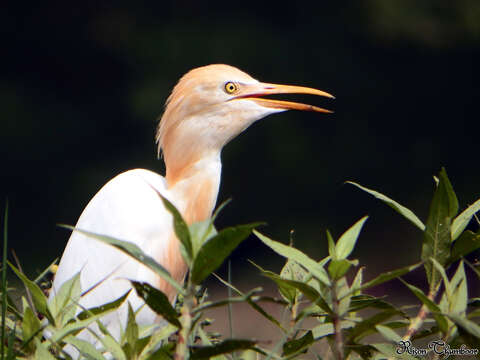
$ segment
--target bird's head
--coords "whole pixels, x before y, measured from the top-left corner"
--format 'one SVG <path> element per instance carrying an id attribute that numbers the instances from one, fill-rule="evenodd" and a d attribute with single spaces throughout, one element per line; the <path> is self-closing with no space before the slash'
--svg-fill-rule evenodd
<path id="1" fill-rule="evenodd" d="M 254 122 L 270 114 L 290 110 L 302 110 L 329 113 L 330 111 L 314 106 L 300 103 L 264 98 L 263 96 L 275 94 L 297 93 L 318 95 L 333 98 L 333 96 L 323 91 L 305 87 L 264 83 L 260 82 L 244 72 L 232 66 L 219 64 L 195 68 L 183 76 L 175 87 L 167 101 L 165 110 L 160 122 L 156 138 L 159 148 L 159 152 L 163 151 L 167 168 L 181 164 L 192 160 L 192 156 L 202 157 L 211 153 L 219 153 L 225 144 L 244 130 Z"/>

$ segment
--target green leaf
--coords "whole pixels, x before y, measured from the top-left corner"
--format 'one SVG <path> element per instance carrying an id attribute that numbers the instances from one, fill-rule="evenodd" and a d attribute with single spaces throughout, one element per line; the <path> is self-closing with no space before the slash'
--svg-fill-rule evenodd
<path id="1" fill-rule="evenodd" d="M 118 343 L 110 334 L 107 334 L 99 338 L 104 347 L 106 351 L 110 352 L 112 354 L 113 358 L 113 359 L 120 360 L 127 360 L 127 358 L 124 353 L 121 346 Z"/>
<path id="2" fill-rule="evenodd" d="M 97 307 L 91 308 L 84 310 L 77 315 L 78 320 L 83 320 L 87 319 L 91 316 L 110 312 L 110 311 L 118 309 L 123 303 L 128 296 L 131 290 L 128 290 L 126 293 L 119 298 L 111 302 L 102 305 Z"/>
<path id="3" fill-rule="evenodd" d="M 365 222 L 368 218 L 368 216 L 364 216 L 351 227 L 341 236 L 337 242 L 336 247 L 336 254 L 337 258 L 341 260 L 347 258 L 352 252 L 358 238 L 360 232 Z"/>
<path id="4" fill-rule="evenodd" d="M 95 239 L 113 246 L 132 257 L 152 270 L 176 289 L 180 294 L 184 295 L 185 292 L 182 286 L 176 281 L 173 278 L 168 271 L 151 257 L 147 255 L 136 245 L 130 242 L 117 239 L 112 237 L 91 232 L 68 226 L 63 225 L 61 226 L 81 233 Z"/>
<path id="5" fill-rule="evenodd" d="M 22 273 L 12 264 L 9 261 L 8 264 L 10 267 L 20 279 L 31 294 L 33 303 L 37 311 L 46 317 L 53 324 L 55 323 L 54 319 L 49 310 L 47 303 L 47 299 L 43 292 L 37 284 L 30 280 Z"/>
<path id="6" fill-rule="evenodd" d="M 460 214 L 453 220 L 451 228 L 452 240 L 456 240 L 462 233 L 469 223 L 472 218 L 480 209 L 480 198 L 476 202 L 471 205 Z"/>
<path id="7" fill-rule="evenodd" d="M 423 239 L 421 259 L 425 261 L 425 266 L 428 282 L 431 289 L 435 288 L 440 280 L 438 272 L 433 267 L 429 259 L 433 258 L 444 267 L 450 257 L 450 248 L 452 239 L 451 232 L 451 224 L 453 217 L 458 213 L 458 201 L 446 173 L 443 167 L 439 175 L 439 182 L 432 199 Z"/>
<path id="8" fill-rule="evenodd" d="M 282 269 L 280 273 L 280 277 L 284 279 L 291 280 L 302 281 L 307 274 L 303 267 L 299 265 L 296 261 L 287 259 L 286 263 Z M 297 296 L 299 295 L 299 291 L 295 288 L 290 286 L 284 286 L 283 284 L 277 283 L 280 293 L 284 299 L 290 303 L 290 304 L 294 304 L 297 300 Z"/>
<path id="9" fill-rule="evenodd" d="M 380 298 L 364 294 L 360 295 L 352 296 L 350 305 L 349 312 L 355 312 L 366 308 L 379 309 L 385 310 L 388 309 L 396 310 L 400 312 L 400 310 L 390 303 Z"/>
<path id="10" fill-rule="evenodd" d="M 448 312 L 459 314 L 465 314 L 467 307 L 468 300 L 468 296 L 467 281 L 463 261 L 460 261 L 457 270 L 452 278 L 449 285 L 453 288 L 450 307 L 450 311 Z"/>
<path id="11" fill-rule="evenodd" d="M 191 272 L 190 278 L 194 284 L 199 284 L 208 276 L 220 266 L 223 262 L 240 243 L 247 238 L 254 228 L 262 224 L 263 223 L 253 223 L 251 224 L 241 225 L 224 229 L 205 243 L 203 245 L 200 249 L 194 261 Z"/>
<path id="12" fill-rule="evenodd" d="M 418 360 L 417 358 L 411 355 L 406 351 L 400 354 L 398 354 L 397 350 L 401 351 L 400 350 L 400 348 L 396 345 L 381 343 L 379 344 L 374 344 L 370 345 L 375 348 L 381 353 L 386 356 L 393 359 L 412 360 Z"/>
<path id="13" fill-rule="evenodd" d="M 449 302 L 451 301 L 452 291 L 452 286 L 451 286 L 449 281 L 444 267 L 437 261 L 433 258 L 430 259 L 433 265 L 436 270 L 441 276 L 443 279 L 445 288 L 445 292 L 447 296 Z"/>
<path id="14" fill-rule="evenodd" d="M 300 338 L 291 340 L 283 344 L 283 352 L 282 356 L 286 356 L 299 352 L 306 350 L 311 344 L 315 341 L 313 336 L 312 331 L 309 330 L 302 336 Z"/>
<path id="15" fill-rule="evenodd" d="M 295 289 L 297 290 L 313 303 L 320 307 L 324 311 L 330 314 L 333 314 L 333 312 L 317 290 L 311 286 L 306 283 L 300 281 L 292 280 L 285 279 L 274 273 L 263 269 L 259 266 L 252 262 L 252 264 L 260 270 L 264 276 L 268 277 L 275 281 L 279 287 L 283 287 L 289 289 Z"/>
<path id="16" fill-rule="evenodd" d="M 359 289 L 361 288 L 363 280 L 363 273 L 364 267 L 361 267 L 357 272 L 357 273 L 353 281 L 352 282 L 351 288 L 353 291 L 353 295 L 360 295 L 361 291 Z"/>
<path id="17" fill-rule="evenodd" d="M 463 232 L 460 236 L 453 244 L 451 253 L 451 257 L 447 263 L 452 263 L 461 258 L 480 248 L 480 233 L 474 233 L 468 230 Z"/>
<path id="18" fill-rule="evenodd" d="M 402 337 L 399 335 L 389 327 L 381 325 L 376 325 L 375 327 L 380 334 L 386 339 L 392 342 L 397 343 L 402 340 Z"/>
<path id="19" fill-rule="evenodd" d="M 458 326 L 470 334 L 476 337 L 476 338 L 480 338 L 480 326 L 474 322 L 470 320 L 469 320 L 463 316 L 456 314 L 444 314 L 448 317 Z"/>
<path id="20" fill-rule="evenodd" d="M 329 273 L 331 278 L 335 280 L 339 279 L 347 273 L 350 268 L 352 264 L 352 262 L 346 259 L 341 259 L 343 260 L 333 260 L 329 263 L 328 270 Z"/>
<path id="21" fill-rule="evenodd" d="M 55 319 L 56 326 L 62 326 L 74 317 L 77 309 L 77 303 L 80 297 L 81 291 L 80 276 L 80 272 L 79 272 L 63 283 L 58 291 L 48 304 L 50 312 Z"/>
<path id="22" fill-rule="evenodd" d="M 41 343 L 36 337 L 35 339 L 35 346 L 36 350 L 35 352 L 34 359 L 49 360 L 55 360 L 55 358 L 50 352 L 46 343 Z"/>
<path id="23" fill-rule="evenodd" d="M 362 338 L 372 333 L 373 329 L 376 325 L 380 324 L 390 318 L 399 315 L 403 317 L 404 313 L 394 308 L 391 308 L 377 313 L 372 316 L 361 321 L 356 324 L 352 329 L 348 331 L 347 342 L 356 342 Z"/>
<path id="24" fill-rule="evenodd" d="M 211 218 L 207 220 L 193 223 L 189 227 L 191 238 L 193 254 L 193 259 L 195 259 L 199 251 L 203 244 L 217 234 L 217 231 L 213 225 Z"/>
<path id="25" fill-rule="evenodd" d="M 130 354 L 129 358 L 133 358 L 135 345 L 138 339 L 139 331 L 138 326 L 135 320 L 135 314 L 129 302 L 128 304 L 128 312 L 127 323 L 124 334 L 125 344 L 127 348 L 126 351 L 127 356 Z"/>
<path id="26" fill-rule="evenodd" d="M 73 336 L 70 336 L 63 340 L 65 340 L 65 342 L 70 344 L 77 348 L 80 353 L 84 356 L 89 359 L 100 360 L 105 360 L 105 359 L 99 350 L 96 349 L 90 342 L 83 340 L 80 339 Z"/>
<path id="27" fill-rule="evenodd" d="M 290 280 L 303 281 L 304 279 L 307 275 L 308 274 L 303 267 L 293 260 L 287 259 L 286 263 L 285 264 L 280 273 L 280 277 Z"/>
<path id="28" fill-rule="evenodd" d="M 313 303 L 318 306 L 324 311 L 329 314 L 334 314 L 330 307 L 317 290 L 312 287 L 306 283 L 293 280 L 282 279 L 279 277 L 275 277 L 269 276 L 276 282 L 280 282 L 293 287 L 297 289 L 308 299 Z"/>
<path id="29" fill-rule="evenodd" d="M 318 340 L 326 336 L 334 334 L 335 332 L 334 328 L 333 323 L 323 323 L 319 325 L 318 325 L 311 330 L 313 336 L 315 340 Z M 355 326 L 355 322 L 348 320 L 343 320 L 340 324 L 342 329 L 346 329 L 351 328 Z"/>
<path id="30" fill-rule="evenodd" d="M 448 323 L 445 317 L 441 314 L 441 310 L 437 304 L 436 304 L 426 296 L 422 290 L 406 282 L 402 279 L 400 279 L 412 292 L 432 313 L 439 328 L 442 333 L 445 334 L 448 332 Z"/>
<path id="31" fill-rule="evenodd" d="M 24 345 L 28 343 L 27 348 L 29 352 L 34 352 L 34 343 L 31 341 L 33 336 L 35 336 L 40 333 L 41 325 L 40 321 L 29 306 L 25 298 L 22 298 L 23 305 L 24 309 L 22 325 L 22 336 Z"/>
<path id="32" fill-rule="evenodd" d="M 393 200 L 386 196 L 376 191 L 369 189 L 358 184 L 354 182 L 348 181 L 346 183 L 351 184 L 372 195 L 385 203 L 399 213 L 416 226 L 421 230 L 424 231 L 425 227 L 423 223 L 412 211 Z"/>
<path id="33" fill-rule="evenodd" d="M 74 335 L 84 329 L 89 325 L 94 322 L 98 320 L 106 314 L 102 313 L 90 317 L 84 320 L 80 320 L 72 322 L 67 324 L 61 328 L 55 329 L 49 326 L 48 329 L 53 332 L 51 338 L 50 336 L 50 341 L 54 343 L 58 343 L 71 334 Z"/>
<path id="34" fill-rule="evenodd" d="M 335 243 L 333 238 L 328 229 L 326 232 L 327 237 L 329 254 L 332 259 L 335 260 L 337 259 L 337 255 Z"/>
<path id="35" fill-rule="evenodd" d="M 173 218 L 173 225 L 175 233 L 181 244 L 185 250 L 188 258 L 184 260 L 188 263 L 192 261 L 193 257 L 193 251 L 190 233 L 188 226 L 179 212 L 174 205 L 154 188 L 158 195 L 161 199 L 166 209 L 172 214 Z"/>
<path id="36" fill-rule="evenodd" d="M 404 275 L 414 270 L 419 267 L 422 263 L 412 265 L 408 266 L 387 272 L 381 274 L 375 278 L 363 284 L 360 288 L 355 290 L 364 290 L 381 284 Z"/>
<path id="37" fill-rule="evenodd" d="M 143 359 L 153 360 L 158 358 L 154 356 L 161 356 L 157 359 L 163 359 L 166 351 L 169 345 L 167 345 L 167 348 L 163 347 L 163 351 L 159 351 L 162 349 L 158 349 L 161 344 L 166 342 L 165 340 L 169 338 L 169 336 L 176 332 L 178 328 L 170 324 L 166 324 L 165 326 L 159 326 L 153 333 L 150 341 L 143 350 L 142 353 Z M 149 354 L 157 354 L 150 357 Z M 169 344 L 174 345 L 173 342 Z M 167 359 L 171 359 L 170 357 Z M 114 358 L 117 359 L 117 357 Z"/>
<path id="38" fill-rule="evenodd" d="M 317 262 L 309 257 L 298 249 L 291 247 L 270 239 L 264 235 L 254 230 L 253 232 L 262 242 L 268 246 L 277 253 L 282 256 L 295 261 L 304 267 L 315 277 L 324 284 L 328 286 L 330 285 L 330 281 L 327 273 L 323 267 Z"/>
<path id="39" fill-rule="evenodd" d="M 181 329 L 181 325 L 178 319 L 178 314 L 172 306 L 168 298 L 164 293 L 147 283 L 134 281 L 130 280 L 136 290 L 137 293 L 154 312 L 160 315 L 167 321 L 173 325 Z"/>
<path id="40" fill-rule="evenodd" d="M 208 359 L 214 356 L 233 352 L 234 351 L 247 349 L 254 348 L 255 342 L 250 340 L 234 339 L 228 339 L 214 345 L 208 346 L 200 346 L 192 348 L 192 354 L 190 358 L 192 360 Z"/>

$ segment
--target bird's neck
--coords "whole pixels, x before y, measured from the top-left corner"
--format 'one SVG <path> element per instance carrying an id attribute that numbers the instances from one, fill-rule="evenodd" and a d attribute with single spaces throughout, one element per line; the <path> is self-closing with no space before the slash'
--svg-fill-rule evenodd
<path id="1" fill-rule="evenodd" d="M 183 157 L 176 158 L 178 161 L 171 163 L 166 161 L 166 178 L 168 190 L 173 194 L 178 203 L 176 204 L 188 224 L 205 220 L 210 217 L 216 202 L 220 184 L 221 170 L 220 152 L 209 152 L 211 153 L 194 156 L 192 153 L 188 161 Z M 174 160 L 170 158 L 167 160 Z"/>

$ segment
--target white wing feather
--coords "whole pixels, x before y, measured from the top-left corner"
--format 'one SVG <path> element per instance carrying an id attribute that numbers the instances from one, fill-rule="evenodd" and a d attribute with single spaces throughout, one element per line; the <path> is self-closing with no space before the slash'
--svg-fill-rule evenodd
<path id="1" fill-rule="evenodd" d="M 107 183 L 92 199 L 82 213 L 76 225 L 80 229 L 106 235 L 134 243 L 148 254 L 163 254 L 168 240 L 172 238 L 172 219 L 155 190 L 174 202 L 166 188 L 165 179 L 159 175 L 145 169 L 136 169 L 122 173 Z M 50 297 L 54 296 L 63 283 L 81 271 L 81 286 L 83 292 L 100 282 L 100 284 L 80 300 L 79 304 L 86 308 L 102 305 L 118 298 L 131 288 L 128 279 L 155 283 L 156 275 L 138 262 L 111 246 L 77 232 L 73 232 L 63 253 L 51 292 Z M 126 302 L 120 310 L 105 317 L 102 321 L 117 338 L 120 333 L 120 328 L 125 325 L 127 316 Z M 151 324 L 157 316 L 145 305 L 137 316 L 137 323 Z M 144 303 L 132 290 L 128 299 L 135 310 Z M 161 263 L 165 259 L 155 259 Z"/>

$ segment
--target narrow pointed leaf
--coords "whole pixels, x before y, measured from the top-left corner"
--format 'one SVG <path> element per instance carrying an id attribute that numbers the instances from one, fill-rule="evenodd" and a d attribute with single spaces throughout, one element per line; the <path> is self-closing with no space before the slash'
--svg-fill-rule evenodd
<path id="1" fill-rule="evenodd" d="M 363 273 L 364 267 L 361 267 L 357 272 L 357 273 L 353 281 L 352 282 L 351 288 L 353 291 L 353 295 L 360 295 L 361 291 L 357 289 L 360 289 L 362 285 L 363 279 Z"/>
<path id="2" fill-rule="evenodd" d="M 464 231 L 454 243 L 452 249 L 451 253 L 451 257 L 447 263 L 452 263 L 461 258 L 480 248 L 480 233 L 474 233 L 471 231 Z"/>
<path id="3" fill-rule="evenodd" d="M 239 244 L 248 237 L 254 228 L 262 224 L 263 223 L 253 223 L 251 224 L 241 225 L 224 229 L 219 232 L 201 247 L 194 261 L 191 272 L 191 279 L 194 284 L 199 284 L 222 264 L 224 261 Z"/>
<path id="4" fill-rule="evenodd" d="M 253 231 L 256 236 L 265 244 L 277 253 L 282 256 L 295 261 L 304 267 L 314 276 L 320 281 L 326 285 L 330 286 L 330 281 L 327 273 L 325 269 L 317 262 L 309 257 L 298 249 L 288 246 L 276 241 L 270 239 L 264 235 L 256 231 Z"/>
<path id="5" fill-rule="evenodd" d="M 347 340 L 349 342 L 355 342 L 368 335 L 372 333 L 375 326 L 385 321 L 394 316 L 402 316 L 404 315 L 401 311 L 391 308 L 377 313 L 370 317 L 363 320 L 355 325 L 352 329 L 348 331 Z"/>
<path id="6" fill-rule="evenodd" d="M 217 234 L 217 231 L 212 222 L 212 218 L 204 221 L 191 224 L 189 227 L 191 237 L 193 256 L 193 260 L 197 255 L 199 250 L 203 245 L 207 241 Z"/>
<path id="7" fill-rule="evenodd" d="M 431 289 L 435 288 L 439 280 L 439 273 L 433 267 L 429 259 L 433 258 L 444 267 L 450 257 L 450 248 L 452 239 L 451 232 L 451 224 L 453 217 L 458 213 L 458 201 L 446 173 L 445 169 L 442 168 L 439 175 L 439 182 L 434 194 L 430 207 L 429 213 L 424 234 L 421 257 L 425 264 L 428 282 Z"/>
<path id="8" fill-rule="evenodd" d="M 327 237 L 329 254 L 332 259 L 335 260 L 337 259 L 337 255 L 335 243 L 333 238 L 329 230 L 326 231 Z"/>
<path id="9" fill-rule="evenodd" d="M 326 336 L 334 334 L 335 332 L 334 328 L 333 323 L 324 323 L 319 325 L 318 325 L 312 329 L 312 334 L 315 340 L 318 340 Z M 340 324 L 342 329 L 346 329 L 351 328 L 355 326 L 355 322 L 348 320 L 343 320 Z"/>
<path id="10" fill-rule="evenodd" d="M 31 340 L 32 337 L 39 333 L 41 326 L 40 320 L 38 318 L 33 312 L 26 302 L 24 300 L 24 311 L 22 325 L 22 334 L 24 345 L 27 341 L 29 342 L 27 346 L 28 350 L 33 352 L 34 348 L 34 344 Z"/>
<path id="11" fill-rule="evenodd" d="M 141 282 L 131 281 L 139 297 L 141 297 L 152 310 L 156 313 L 160 315 L 167 321 L 173 325 L 181 329 L 181 325 L 178 319 L 178 314 L 172 306 L 168 298 L 164 293 L 147 283 Z"/>
<path id="12" fill-rule="evenodd" d="M 139 333 L 138 326 L 135 320 L 135 314 L 129 302 L 128 304 L 128 312 L 127 323 L 125 331 L 125 337 L 126 343 L 129 346 L 132 353 L 136 342 L 137 342 Z"/>
<path id="13" fill-rule="evenodd" d="M 346 259 L 350 255 L 353 250 L 361 230 L 365 222 L 368 218 L 368 216 L 364 216 L 351 227 L 341 236 L 337 242 L 336 247 L 336 255 L 338 259 Z"/>
<path id="14" fill-rule="evenodd" d="M 331 278 L 335 280 L 339 279 L 347 273 L 350 268 L 352 264 L 349 260 L 345 259 L 341 259 L 343 260 L 332 260 L 329 264 L 328 268 L 328 272 Z"/>
<path id="15" fill-rule="evenodd" d="M 480 338 L 480 326 L 476 323 L 472 321 L 467 319 L 463 316 L 456 314 L 444 314 L 448 317 L 458 326 L 462 328 L 464 330 L 477 338 Z"/>
<path id="16" fill-rule="evenodd" d="M 402 340 L 402 337 L 395 332 L 395 331 L 390 328 L 386 326 L 380 325 L 376 325 L 375 327 L 378 332 L 386 339 L 392 342 L 397 343 Z"/>
<path id="17" fill-rule="evenodd" d="M 285 279 L 281 277 L 277 274 L 271 271 L 265 270 L 256 264 L 251 261 L 251 263 L 261 271 L 263 275 L 270 278 L 276 283 L 279 288 L 289 289 L 290 292 L 296 290 L 304 295 L 308 299 L 313 303 L 329 314 L 333 314 L 333 312 L 317 290 L 305 282 L 293 280 Z"/>
<path id="18" fill-rule="evenodd" d="M 360 290 L 364 290 L 381 284 L 385 282 L 389 281 L 404 275 L 414 270 L 419 267 L 422 263 L 412 265 L 408 266 L 387 272 L 381 274 L 375 278 L 365 283 L 359 288 L 355 289 L 356 291 Z"/>
<path id="19" fill-rule="evenodd" d="M 469 223 L 472 218 L 480 209 L 480 198 L 476 202 L 471 205 L 455 218 L 452 223 L 451 230 L 452 236 L 452 240 L 456 240 L 462 233 Z"/>
<path id="20" fill-rule="evenodd" d="M 127 360 L 127 359 L 120 345 L 110 334 L 106 334 L 105 336 L 100 337 L 100 340 L 107 351 L 110 352 L 115 360 Z"/>
<path id="21" fill-rule="evenodd" d="M 440 307 L 427 297 L 422 290 L 408 283 L 401 279 L 400 279 L 412 292 L 432 313 L 439 328 L 443 334 L 446 334 L 448 330 L 448 323 L 445 317 L 441 313 Z"/>
<path id="22" fill-rule="evenodd" d="M 458 314 L 465 314 L 467 308 L 468 298 L 467 280 L 464 267 L 463 261 L 460 261 L 457 270 L 451 280 L 450 284 L 453 289 L 450 307 L 450 312 Z"/>
<path id="23" fill-rule="evenodd" d="M 386 356 L 390 359 L 413 360 L 417 360 L 419 359 L 409 354 L 408 351 L 403 352 L 399 354 L 397 351 L 398 350 L 400 351 L 397 345 L 382 343 L 378 344 L 374 344 L 370 345 L 375 348 L 381 353 Z"/>
<path id="24" fill-rule="evenodd" d="M 311 286 L 303 282 L 293 280 L 283 279 L 277 275 L 273 273 L 269 274 L 265 272 L 264 275 L 265 275 L 273 280 L 278 284 L 287 287 L 291 287 L 297 289 L 301 293 L 308 299 L 313 303 L 320 307 L 322 310 L 330 314 L 333 314 L 333 312 L 317 290 Z"/>
<path id="25" fill-rule="evenodd" d="M 120 307 L 128 296 L 131 290 L 128 290 L 126 293 L 119 298 L 113 301 L 100 306 L 84 310 L 77 315 L 78 320 L 84 320 L 92 316 L 100 314 L 109 312 L 110 311 L 115 310 Z"/>
<path id="26" fill-rule="evenodd" d="M 367 188 L 354 182 L 348 181 L 346 183 L 351 184 L 372 195 L 385 203 L 396 211 L 402 215 L 416 226 L 423 231 L 425 228 L 425 226 L 421 220 L 410 210 L 397 202 L 382 194 L 376 191 Z"/>
<path id="27" fill-rule="evenodd" d="M 135 244 L 130 242 L 117 239 L 112 237 L 91 232 L 68 226 L 61 226 L 78 232 L 79 232 L 85 235 L 113 246 L 137 260 L 152 270 L 176 289 L 179 293 L 184 294 L 184 288 L 176 281 L 175 281 L 168 271 L 151 257 L 146 254 Z"/>
<path id="28" fill-rule="evenodd" d="M 298 263 L 293 260 L 287 259 L 286 263 L 282 269 L 280 273 L 280 277 L 289 280 L 293 280 L 302 281 L 307 273 Z M 295 302 L 298 295 L 298 290 L 292 287 L 288 286 L 286 287 L 277 283 L 280 293 L 285 300 L 292 304 Z"/>
<path id="29" fill-rule="evenodd" d="M 173 225 L 176 235 L 180 242 L 183 246 L 189 258 L 187 261 L 193 259 L 193 251 L 190 233 L 188 226 L 183 218 L 180 213 L 173 204 L 156 190 L 158 195 L 161 199 L 166 209 L 172 214 L 173 218 Z"/>
<path id="30" fill-rule="evenodd" d="M 82 340 L 73 336 L 69 336 L 69 337 L 65 339 L 65 342 L 70 344 L 77 348 L 80 353 L 88 359 L 99 360 L 105 360 L 105 359 L 99 350 L 96 349 L 91 343 L 84 340 Z"/>
<path id="31" fill-rule="evenodd" d="M 56 331 L 51 335 L 50 339 L 53 343 L 57 343 L 61 341 L 70 334 L 74 335 L 85 328 L 92 323 L 98 320 L 106 314 L 102 313 L 90 317 L 84 320 L 81 320 L 69 323 Z"/>
<path id="32" fill-rule="evenodd" d="M 214 345 L 208 346 L 195 347 L 190 358 L 192 360 L 208 359 L 214 356 L 230 353 L 234 351 L 247 349 L 254 348 L 255 342 L 250 340 L 232 339 L 228 339 Z"/>
<path id="33" fill-rule="evenodd" d="M 431 257 L 431 261 L 438 274 L 442 277 L 444 284 L 445 288 L 445 292 L 449 302 L 450 302 L 453 290 L 449 280 L 446 273 L 445 269 L 438 261 Z"/>
<path id="34" fill-rule="evenodd" d="M 54 323 L 54 319 L 49 310 L 47 303 L 47 299 L 43 292 L 37 284 L 30 280 L 13 265 L 8 262 L 8 264 L 10 267 L 20 279 L 31 294 L 33 303 L 37 311 L 41 313 L 42 315 L 46 316 L 49 321 L 53 324 Z"/>
<path id="35" fill-rule="evenodd" d="M 51 360 L 55 360 L 55 358 L 50 352 L 47 345 L 45 343 L 41 343 L 39 339 L 35 339 L 35 345 L 36 349 L 34 359 Z"/>
<path id="36" fill-rule="evenodd" d="M 286 356 L 305 350 L 315 341 L 311 330 L 309 330 L 302 336 L 300 338 L 291 340 L 287 342 L 283 345 L 283 352 L 282 356 Z"/>
<path id="37" fill-rule="evenodd" d="M 80 297 L 81 292 L 80 273 L 77 273 L 71 278 L 64 282 L 54 297 L 50 300 L 48 305 L 51 312 L 56 321 L 61 326 L 74 317 L 77 309 L 77 303 Z"/>
<path id="38" fill-rule="evenodd" d="M 352 296 L 350 305 L 349 312 L 353 312 L 368 308 L 385 310 L 389 309 L 396 310 L 400 312 L 402 311 L 395 306 L 381 298 L 377 298 L 366 294 L 361 294 L 363 295 Z"/>

